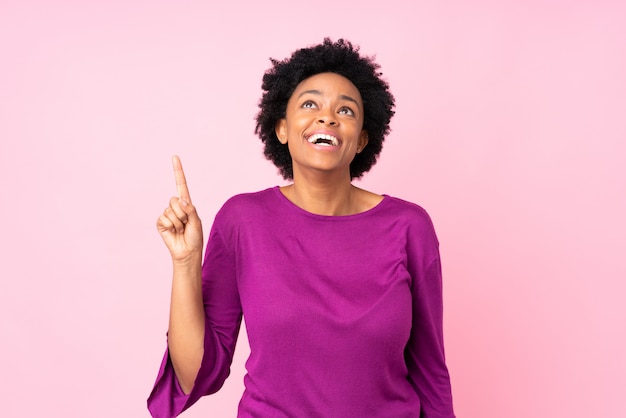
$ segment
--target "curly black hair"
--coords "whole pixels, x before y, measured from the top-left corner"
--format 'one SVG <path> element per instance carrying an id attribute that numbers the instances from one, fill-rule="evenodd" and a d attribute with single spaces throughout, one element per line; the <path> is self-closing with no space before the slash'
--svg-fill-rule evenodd
<path id="1" fill-rule="evenodd" d="M 394 112 L 395 99 L 389 90 L 388 83 L 381 78 L 380 65 L 374 62 L 374 57 L 360 57 L 358 47 L 343 39 L 333 42 L 329 38 L 325 38 L 322 44 L 297 50 L 288 59 L 282 60 L 270 59 L 273 65 L 263 76 L 262 85 L 264 92 L 259 104 L 260 111 L 257 115 L 255 132 L 264 144 L 264 156 L 277 166 L 282 176 L 287 180 L 293 180 L 292 159 L 287 145 L 278 140 L 275 130 L 277 122 L 285 117 L 287 104 L 292 94 L 301 81 L 316 74 L 327 72 L 336 73 L 350 80 L 360 92 L 364 107 L 364 122 L 363 127 L 368 133 L 369 142 L 362 152 L 356 155 L 350 166 L 351 179 L 359 178 L 374 165 L 382 149 L 384 139 L 390 130 L 389 124 Z"/>

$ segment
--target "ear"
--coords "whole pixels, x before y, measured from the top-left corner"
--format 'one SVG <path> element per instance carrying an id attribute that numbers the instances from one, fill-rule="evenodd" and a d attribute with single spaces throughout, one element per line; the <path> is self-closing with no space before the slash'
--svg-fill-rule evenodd
<path id="1" fill-rule="evenodd" d="M 283 118 L 277 121 L 275 127 L 275 132 L 278 139 L 282 144 L 286 144 L 287 142 L 287 131 L 286 120 L 287 119 Z"/>
<path id="2" fill-rule="evenodd" d="M 357 154 L 361 152 L 365 148 L 369 141 L 369 138 L 368 133 L 366 130 L 362 130 L 359 136 L 358 144 L 357 149 Z"/>

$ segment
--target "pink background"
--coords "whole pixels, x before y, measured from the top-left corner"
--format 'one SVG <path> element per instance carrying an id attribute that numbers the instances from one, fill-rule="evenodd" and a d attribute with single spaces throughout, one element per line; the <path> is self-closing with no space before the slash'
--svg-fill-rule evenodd
<path id="1" fill-rule="evenodd" d="M 359 185 L 377 192 L 395 195 L 424 205 L 436 223 L 444 259 L 447 351 L 458 417 L 476 418 L 581 417 L 626 417 L 625 305 L 626 169 L 626 6 L 620 1 L 387 1 L 370 5 L 360 1 L 299 3 L 289 0 L 212 2 L 190 1 L 0 1 L 0 163 L 2 235 L 0 297 L 1 415 L 9 417 L 148 417 L 145 405 L 165 346 L 171 263 L 153 225 L 175 190 L 169 156 L 181 155 L 194 199 L 207 230 L 216 211 L 228 196 L 284 183 L 261 154 L 261 143 L 253 134 L 261 77 L 271 57 L 283 58 L 295 48 L 342 36 L 360 45 L 364 53 L 377 56 L 397 98 L 397 115 L 380 162 Z M 235 417 L 248 346 L 242 334 L 230 379 L 218 395 L 201 400 L 185 417 Z"/>

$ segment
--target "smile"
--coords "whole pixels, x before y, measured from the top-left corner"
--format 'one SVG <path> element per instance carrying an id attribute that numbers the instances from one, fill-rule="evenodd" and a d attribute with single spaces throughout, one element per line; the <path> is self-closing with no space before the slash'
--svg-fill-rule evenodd
<path id="1" fill-rule="evenodd" d="M 308 142 L 318 145 L 327 146 L 339 146 L 339 140 L 335 137 L 331 135 L 325 134 L 314 134 L 307 139 Z"/>

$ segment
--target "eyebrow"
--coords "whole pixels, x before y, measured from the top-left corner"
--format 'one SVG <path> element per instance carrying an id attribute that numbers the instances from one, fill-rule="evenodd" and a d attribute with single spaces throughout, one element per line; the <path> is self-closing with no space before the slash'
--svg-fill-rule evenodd
<path id="1" fill-rule="evenodd" d="M 306 94 L 311 94 L 321 96 L 322 92 L 319 90 L 311 89 L 313 90 L 308 90 L 304 91 L 298 95 L 298 98 Z M 340 95 L 339 98 L 343 100 L 353 102 L 360 110 L 359 102 L 358 104 L 357 100 L 347 95 Z"/>

